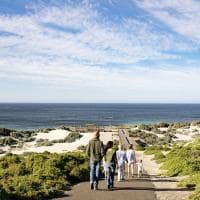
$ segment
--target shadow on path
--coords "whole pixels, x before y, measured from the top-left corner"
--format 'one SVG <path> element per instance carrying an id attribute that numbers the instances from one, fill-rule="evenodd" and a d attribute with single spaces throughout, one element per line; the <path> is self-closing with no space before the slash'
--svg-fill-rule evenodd
<path id="1" fill-rule="evenodd" d="M 155 191 L 153 192 L 158 191 L 192 191 L 195 189 L 181 188 L 155 188 L 151 187 L 153 188 L 147 187 L 116 187 L 112 189 L 114 190 L 112 191 L 117 190 L 146 190 Z"/>

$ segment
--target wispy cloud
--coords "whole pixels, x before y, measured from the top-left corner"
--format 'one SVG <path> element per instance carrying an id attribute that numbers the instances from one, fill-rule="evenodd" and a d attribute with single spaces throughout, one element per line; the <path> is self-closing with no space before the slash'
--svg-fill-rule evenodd
<path id="1" fill-rule="evenodd" d="M 34 2 L 25 6 L 32 12 L 21 15 L 0 14 L 0 76 L 8 80 L 12 79 L 15 80 L 20 79 L 45 85 L 47 87 L 52 87 L 65 89 L 67 87 L 75 91 L 69 94 L 77 98 L 77 91 L 81 91 L 79 97 L 87 90 L 88 101 L 93 101 L 98 97 L 99 101 L 104 100 L 108 97 L 108 101 L 115 101 L 116 97 L 120 101 L 138 101 L 148 96 L 153 101 L 154 94 L 159 94 L 161 100 L 165 99 L 163 88 L 169 93 L 176 95 L 178 91 L 182 91 L 185 79 L 190 80 L 187 88 L 196 88 L 196 84 L 199 83 L 196 75 L 199 62 L 198 58 L 193 59 L 185 58 L 188 62 L 184 70 L 180 70 L 179 62 L 183 57 L 183 53 L 188 52 L 197 52 L 199 47 L 197 30 L 192 30 L 184 32 L 183 27 L 184 23 L 188 20 L 188 14 L 189 10 L 182 12 L 184 6 L 188 6 L 188 9 L 197 11 L 198 7 L 190 3 L 182 5 L 181 9 L 178 9 L 180 5 L 179 0 L 169 5 L 156 1 L 155 5 L 150 1 L 134 1 L 143 10 L 152 14 L 152 18 L 148 20 L 141 20 L 139 16 L 134 17 L 126 16 L 121 16 L 118 22 L 112 19 L 108 20 L 106 16 L 89 1 L 84 1 L 80 3 L 70 3 L 67 1 L 59 1 L 53 4 L 45 4 L 44 1 L 38 1 L 37 5 Z M 175 32 L 189 38 L 178 37 L 171 31 L 165 29 L 165 24 L 169 25 Z M 139 64 L 144 61 L 152 61 L 156 66 L 141 65 Z M 159 26 L 157 21 L 153 21 L 154 16 L 164 23 L 163 29 Z M 107 92 L 106 98 L 95 93 L 102 93 Z M 117 96 L 120 92 L 124 93 L 124 98 Z M 176 60 L 173 64 L 167 62 L 171 60 Z M 110 6 L 114 5 L 116 1 L 111 1 Z M 96 94 L 96 97 L 92 97 L 90 93 Z M 169 19 L 169 16 L 171 21 L 167 22 L 165 18 Z M 170 89 L 175 85 L 177 88 Z M 197 25 L 195 20 L 193 26 Z M 140 9 L 136 7 L 133 9 Z M 177 24 L 179 20 L 179 27 Z"/>
<path id="2" fill-rule="evenodd" d="M 175 31 L 180 34 L 187 37 L 192 40 L 199 43 L 200 39 L 200 22 L 199 24 L 200 18 L 200 2 L 196 0 L 174 0 L 165 1 L 155 0 L 137 0 L 138 6 L 139 6 L 152 14 L 163 22 L 169 26 Z"/>

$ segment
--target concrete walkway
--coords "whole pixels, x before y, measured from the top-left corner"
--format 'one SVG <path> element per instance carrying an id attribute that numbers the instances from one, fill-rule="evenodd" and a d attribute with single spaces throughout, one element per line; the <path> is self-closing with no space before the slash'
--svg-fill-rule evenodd
<path id="1" fill-rule="evenodd" d="M 119 182 L 115 181 L 115 185 L 112 191 L 107 191 L 106 186 L 105 180 L 101 180 L 99 185 L 99 189 L 98 191 L 94 191 L 90 190 L 89 183 L 90 182 L 86 182 L 80 183 L 74 186 L 71 191 L 68 191 L 64 194 L 67 196 L 60 198 L 55 199 L 58 200 L 134 200 L 155 200 L 156 198 L 154 192 L 154 187 L 148 175 L 144 176 L 144 177 L 139 179 L 136 177 L 128 179 L 122 182 Z"/>
<path id="2" fill-rule="evenodd" d="M 151 182 L 151 180 L 147 173 L 141 178 L 137 178 L 137 175 L 133 178 L 127 179 L 123 182 L 119 182 L 115 181 L 115 183 L 114 187 L 112 191 L 107 191 L 106 187 L 106 183 L 105 180 L 101 180 L 99 184 L 99 190 L 97 191 L 91 191 L 90 188 L 89 182 L 86 182 L 80 183 L 72 187 L 71 191 L 66 191 L 65 194 L 66 196 L 61 198 L 57 198 L 54 200 L 134 200 L 156 200 L 156 197 L 154 191 L 154 186 Z M 119 129 L 119 138 L 125 148 L 129 148 L 128 147 L 130 143 L 130 139 L 128 136 L 127 132 L 125 130 L 121 129 L 120 131 Z M 134 170 L 137 171 L 137 169 Z M 116 177 L 115 180 L 117 180 Z"/>

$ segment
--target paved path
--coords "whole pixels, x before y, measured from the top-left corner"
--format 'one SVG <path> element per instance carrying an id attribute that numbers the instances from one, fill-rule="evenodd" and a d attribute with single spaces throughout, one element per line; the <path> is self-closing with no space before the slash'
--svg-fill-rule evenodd
<path id="1" fill-rule="evenodd" d="M 66 197 L 58 198 L 55 200 L 155 200 L 156 198 L 154 192 L 154 187 L 149 178 L 147 177 L 141 178 L 139 179 L 135 177 L 135 178 L 128 179 L 123 182 L 119 182 L 115 181 L 115 186 L 113 190 L 111 191 L 107 191 L 106 186 L 105 180 L 101 180 L 99 186 L 99 190 L 97 191 L 91 191 L 89 187 L 89 182 L 86 182 L 80 183 L 74 186 L 71 191 L 66 192 Z"/>
<path id="2" fill-rule="evenodd" d="M 151 180 L 147 174 L 144 177 L 139 179 L 135 176 L 134 178 L 128 179 L 122 182 L 119 182 L 115 181 L 115 186 L 112 191 L 107 191 L 106 186 L 105 180 L 101 180 L 99 186 L 99 190 L 97 191 L 91 191 L 89 187 L 89 182 L 86 182 L 80 183 L 74 186 L 71 191 L 66 191 L 66 197 L 58 198 L 55 200 L 134 200 L 154 200 L 156 199 L 154 191 L 154 186 L 151 182 Z M 126 149 L 130 143 L 128 135 L 126 131 L 120 128 L 119 132 L 119 136 L 120 140 L 124 146 Z M 137 171 L 137 169 L 134 170 Z"/>

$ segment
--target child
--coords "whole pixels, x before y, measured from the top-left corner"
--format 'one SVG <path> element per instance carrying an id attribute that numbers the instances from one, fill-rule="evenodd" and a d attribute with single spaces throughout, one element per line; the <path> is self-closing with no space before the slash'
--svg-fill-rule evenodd
<path id="1" fill-rule="evenodd" d="M 133 178 L 134 173 L 134 165 L 136 162 L 136 158 L 134 150 L 132 149 L 133 147 L 132 143 L 131 145 L 130 143 L 129 148 L 126 152 L 127 162 L 128 160 L 127 164 L 128 168 L 127 173 L 128 171 L 128 177 L 130 177 L 130 171 Z"/>
<path id="2" fill-rule="evenodd" d="M 113 147 L 113 143 L 112 141 L 108 141 L 108 142 L 105 149 L 104 164 L 105 173 L 107 185 L 107 189 L 110 190 L 113 188 L 114 184 L 114 177 L 116 165 L 117 162 L 116 157 L 116 151 L 111 147 Z"/>
<path id="3" fill-rule="evenodd" d="M 142 176 L 143 171 L 143 167 L 142 158 L 139 163 L 138 161 L 137 163 L 136 163 L 138 167 L 138 178 Z"/>
<path id="4" fill-rule="evenodd" d="M 121 145 L 119 145 L 119 148 L 116 153 L 118 168 L 118 181 L 122 181 L 125 180 L 125 163 L 127 162 L 126 153 Z"/>

